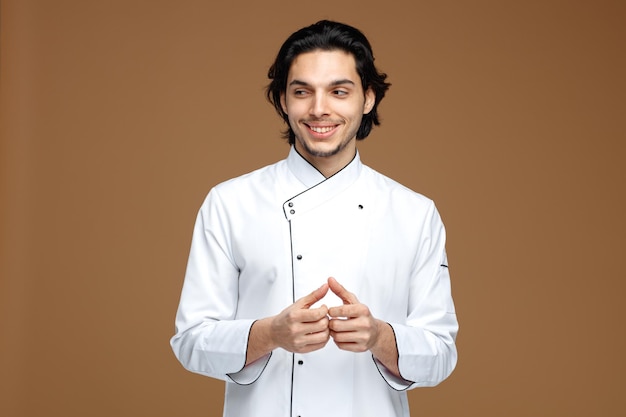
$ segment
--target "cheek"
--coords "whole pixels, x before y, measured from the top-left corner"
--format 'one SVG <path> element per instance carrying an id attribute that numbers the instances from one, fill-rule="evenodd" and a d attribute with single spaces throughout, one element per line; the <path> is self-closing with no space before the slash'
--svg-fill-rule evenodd
<path id="1" fill-rule="evenodd" d="M 289 102 L 286 102 L 283 108 L 288 115 L 290 119 L 298 119 L 302 117 L 306 112 L 306 105 L 304 100 L 293 100 Z"/>
<path id="2" fill-rule="evenodd" d="M 301 128 L 298 122 L 300 119 L 299 117 L 295 116 L 293 112 L 289 112 L 287 118 L 288 116 L 288 123 L 290 127 L 293 131 L 297 131 L 301 129 Z"/>
<path id="3" fill-rule="evenodd" d="M 358 107 L 356 108 L 352 108 L 350 113 L 349 114 L 350 119 L 356 124 L 360 123 L 360 122 L 364 115 L 364 111 L 363 107 Z M 348 115 L 347 112 L 346 115 Z"/>
<path id="4" fill-rule="evenodd" d="M 365 110 L 364 106 L 364 102 L 361 100 L 357 100 L 359 101 L 342 102 L 336 109 L 338 113 L 350 118 L 351 119 L 360 119 L 363 115 Z"/>

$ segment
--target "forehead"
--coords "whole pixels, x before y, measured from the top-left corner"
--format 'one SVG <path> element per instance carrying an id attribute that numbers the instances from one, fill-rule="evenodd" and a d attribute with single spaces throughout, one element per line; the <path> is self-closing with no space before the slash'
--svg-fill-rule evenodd
<path id="1" fill-rule="evenodd" d="M 353 81 L 356 84 L 360 84 L 360 78 L 356 69 L 356 61 L 351 53 L 341 50 L 333 50 L 329 51 L 321 50 L 314 50 L 314 51 L 303 53 L 297 56 L 293 61 L 290 68 L 288 76 L 288 83 L 294 80 L 297 80 L 313 84 L 318 83 L 331 82 L 344 79 Z"/>

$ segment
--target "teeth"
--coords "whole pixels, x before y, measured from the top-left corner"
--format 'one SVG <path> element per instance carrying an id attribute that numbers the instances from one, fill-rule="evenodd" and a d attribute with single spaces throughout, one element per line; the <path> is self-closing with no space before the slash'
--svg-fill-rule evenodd
<path id="1" fill-rule="evenodd" d="M 333 130 L 334 127 L 331 126 L 319 127 L 310 126 L 311 130 L 312 130 L 317 133 L 326 133 L 332 130 Z"/>

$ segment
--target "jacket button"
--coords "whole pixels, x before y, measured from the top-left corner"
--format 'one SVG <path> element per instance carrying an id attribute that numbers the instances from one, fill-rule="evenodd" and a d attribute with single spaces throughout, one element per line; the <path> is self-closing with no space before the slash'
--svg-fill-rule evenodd
<path id="1" fill-rule="evenodd" d="M 298 363 L 299 365 L 303 365 L 303 360 L 299 360 Z"/>
<path id="2" fill-rule="evenodd" d="M 289 202 L 288 205 L 289 207 L 293 207 L 293 202 Z"/>
<path id="3" fill-rule="evenodd" d="M 302 258 L 302 255 L 299 254 L 295 257 L 299 260 L 303 259 Z"/>
<path id="4" fill-rule="evenodd" d="M 290 210 L 290 214 L 295 214 L 295 210 L 291 209 L 293 210 Z"/>

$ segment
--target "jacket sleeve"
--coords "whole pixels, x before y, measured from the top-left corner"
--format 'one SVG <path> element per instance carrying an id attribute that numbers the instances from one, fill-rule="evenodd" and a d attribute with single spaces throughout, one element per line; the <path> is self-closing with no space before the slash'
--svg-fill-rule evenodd
<path id="1" fill-rule="evenodd" d="M 175 333 L 170 342 L 175 355 L 184 367 L 192 372 L 219 379 L 245 384 L 253 383 L 260 375 L 269 359 L 269 355 L 244 368 L 246 357 L 249 333 L 254 320 L 248 319 L 242 320 L 236 319 L 238 296 L 238 284 L 239 270 L 234 261 L 230 248 L 230 220 L 215 188 L 209 194 L 200 209 L 194 227 L 190 252 L 179 305 L 175 321 Z"/>
<path id="2" fill-rule="evenodd" d="M 407 319 L 405 323 L 390 323 L 395 334 L 398 353 L 398 366 L 403 379 L 397 378 L 384 368 L 381 364 L 377 363 L 379 370 L 390 386 L 397 390 L 436 385 L 446 379 L 453 371 L 457 363 L 456 336 L 459 329 L 451 293 L 450 277 L 445 247 L 446 236 L 445 229 L 435 206 L 431 202 L 422 230 L 410 280 Z"/>

